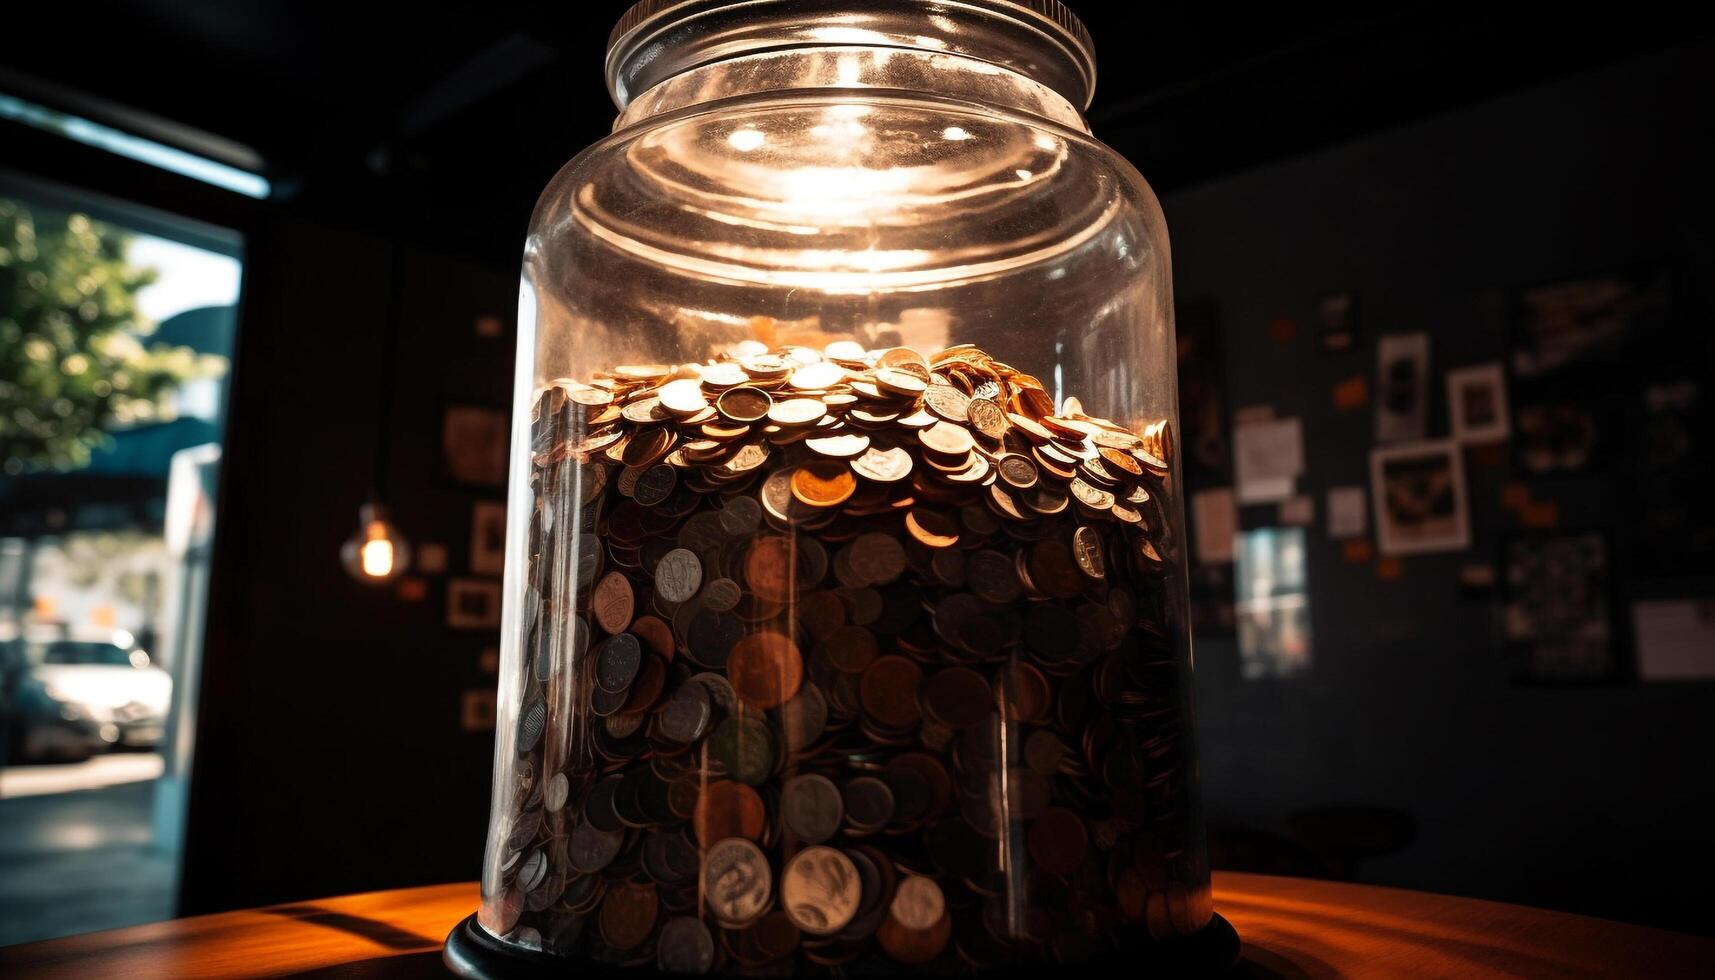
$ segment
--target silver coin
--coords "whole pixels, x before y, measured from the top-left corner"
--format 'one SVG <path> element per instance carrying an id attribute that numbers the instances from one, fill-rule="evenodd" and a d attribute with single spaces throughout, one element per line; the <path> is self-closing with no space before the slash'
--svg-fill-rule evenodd
<path id="1" fill-rule="evenodd" d="M 759 529 L 762 518 L 762 507 L 757 501 L 747 496 L 739 496 L 731 498 L 720 512 L 720 522 L 723 529 L 732 537 L 740 537 L 753 534 Z"/>
<path id="2" fill-rule="evenodd" d="M 611 694 L 625 693 L 635 679 L 641 666 L 642 653 L 640 641 L 631 633 L 619 633 L 608 640 L 603 646 L 597 660 L 596 680 L 601 689 Z"/>
<path id="3" fill-rule="evenodd" d="M 547 875 L 549 863 L 547 854 L 540 849 L 531 853 L 521 866 L 518 873 L 517 882 L 520 889 L 527 893 L 534 890 L 543 883 Z"/>
<path id="4" fill-rule="evenodd" d="M 743 598 L 742 588 L 731 578 L 718 578 L 710 581 L 703 587 L 701 603 L 702 607 L 717 612 L 727 612 L 735 608 Z"/>
<path id="5" fill-rule="evenodd" d="M 792 752 L 801 752 L 813 745 L 821 738 L 825 730 L 828 714 L 828 704 L 822 691 L 815 684 L 805 681 L 792 699 L 779 708 L 779 721 L 787 749 Z"/>
<path id="6" fill-rule="evenodd" d="M 661 735 L 675 742 L 690 743 L 701 737 L 706 730 L 712 715 L 712 704 L 708 688 L 699 683 L 695 684 L 688 683 L 681 686 L 663 707 L 658 716 L 658 727 Z"/>
<path id="7" fill-rule="evenodd" d="M 679 548 L 668 552 L 660 560 L 655 572 L 656 593 L 659 598 L 672 603 L 681 603 L 693 598 L 701 584 L 703 572 L 701 562 L 691 550 Z"/>
<path id="8" fill-rule="evenodd" d="M 613 861 L 618 854 L 624 840 L 624 831 L 600 831 L 585 821 L 579 824 L 572 832 L 569 847 L 568 862 L 574 870 L 588 874 L 600 871 Z"/>
<path id="9" fill-rule="evenodd" d="M 520 714 L 518 723 L 516 749 L 520 753 L 532 751 L 538 743 L 546 726 L 546 703 L 542 700 L 537 698 L 524 707 Z"/>
<path id="10" fill-rule="evenodd" d="M 772 896 L 772 872 L 766 857 L 754 843 L 742 838 L 727 838 L 717 842 L 709 848 L 703 859 L 702 882 L 704 898 L 712 914 L 724 925 L 741 927 L 757 919 L 767 907 Z"/>
<path id="11" fill-rule="evenodd" d="M 818 844 L 831 838 L 838 832 L 844 817 L 844 805 L 840 791 L 831 780 L 817 774 L 803 774 L 788 780 L 781 789 L 781 817 L 783 824 L 805 843 Z"/>
<path id="12" fill-rule="evenodd" d="M 715 945 L 709 930 L 697 917 L 685 916 L 671 919 L 663 926 L 657 940 L 657 960 L 661 971 L 678 974 L 705 974 L 712 968 L 715 956 Z"/>
<path id="13" fill-rule="evenodd" d="M 546 785 L 544 806 L 548 813 L 557 812 L 565 805 L 569 795 L 569 781 L 564 773 L 555 773 Z"/>

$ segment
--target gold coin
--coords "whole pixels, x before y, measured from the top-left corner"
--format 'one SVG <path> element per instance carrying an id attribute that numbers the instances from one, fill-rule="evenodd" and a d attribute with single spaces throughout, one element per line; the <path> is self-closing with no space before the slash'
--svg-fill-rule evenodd
<path id="1" fill-rule="evenodd" d="M 1003 439 L 1008 428 L 1007 414 L 995 402 L 987 398 L 978 397 L 971 400 L 968 405 L 967 414 L 970 423 L 982 436 L 997 443 Z"/>
<path id="2" fill-rule="evenodd" d="M 667 383 L 657 390 L 656 396 L 667 411 L 682 417 L 692 415 L 708 407 L 708 402 L 699 381 L 695 379 L 679 379 Z"/>
<path id="3" fill-rule="evenodd" d="M 886 394 L 911 397 L 920 396 L 925 393 L 928 387 L 927 381 L 907 372 L 892 368 L 879 369 L 875 375 L 875 384 L 880 391 Z"/>
<path id="4" fill-rule="evenodd" d="M 766 414 L 770 421 L 783 426 L 803 426 L 817 421 L 826 414 L 825 406 L 818 398 L 793 398 L 775 402 Z"/>
<path id="5" fill-rule="evenodd" d="M 974 442 L 968 430 L 963 427 L 949 422 L 941 421 L 922 431 L 918 435 L 919 439 L 927 449 L 945 456 L 964 456 L 972 450 Z"/>
<path id="6" fill-rule="evenodd" d="M 808 365 L 793 372 L 790 377 L 788 383 L 791 387 L 801 390 L 820 390 L 829 388 L 844 381 L 846 377 L 846 370 L 836 363 L 826 361 Z"/>

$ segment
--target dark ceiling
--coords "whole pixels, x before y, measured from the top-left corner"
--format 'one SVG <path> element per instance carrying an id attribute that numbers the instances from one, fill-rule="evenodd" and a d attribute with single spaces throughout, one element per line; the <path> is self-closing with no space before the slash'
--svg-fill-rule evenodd
<path id="1" fill-rule="evenodd" d="M 7 15 L 21 44 L 5 44 L 0 64 L 26 77 L 74 88 L 248 144 L 261 153 L 282 195 L 296 208 L 357 226 L 398 226 L 414 240 L 501 266 L 511 265 L 538 190 L 567 158 L 608 131 L 613 116 L 601 72 L 605 38 L 626 2 L 484 2 L 382 9 L 287 0 L 161 0 L 155 3 L 33 5 Z M 1130 158 L 1160 192 L 1186 186 L 1681 41 L 1694 31 L 1658 17 L 1587 19 L 1487 10 L 1455 16 L 1444 8 L 1400 4 L 1379 12 L 1340 14 L 1274 7 L 1242 12 L 1236 5 L 1151 5 L 1073 2 L 1097 40 L 1100 82 L 1089 116 L 1095 134 Z"/>

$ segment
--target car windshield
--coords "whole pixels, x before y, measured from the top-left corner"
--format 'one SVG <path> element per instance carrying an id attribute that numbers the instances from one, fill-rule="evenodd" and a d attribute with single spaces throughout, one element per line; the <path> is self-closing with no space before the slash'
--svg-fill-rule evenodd
<path id="1" fill-rule="evenodd" d="M 38 662 L 48 664 L 104 665 L 131 666 L 132 662 L 129 651 L 111 643 L 91 641 L 57 640 L 35 645 L 38 649 Z"/>

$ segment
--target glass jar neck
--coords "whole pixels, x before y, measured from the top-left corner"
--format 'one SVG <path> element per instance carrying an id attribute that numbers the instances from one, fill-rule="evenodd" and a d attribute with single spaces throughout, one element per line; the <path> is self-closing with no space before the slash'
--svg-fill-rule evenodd
<path id="1" fill-rule="evenodd" d="M 799 47 L 746 54 L 692 68 L 652 85 L 623 106 L 613 128 L 618 131 L 653 117 L 700 105 L 750 97 L 783 98 L 921 98 L 958 101 L 1031 115 L 1087 134 L 1088 127 L 1077 107 L 1056 90 L 1015 70 L 969 56 L 936 50 L 843 44 Z"/>

